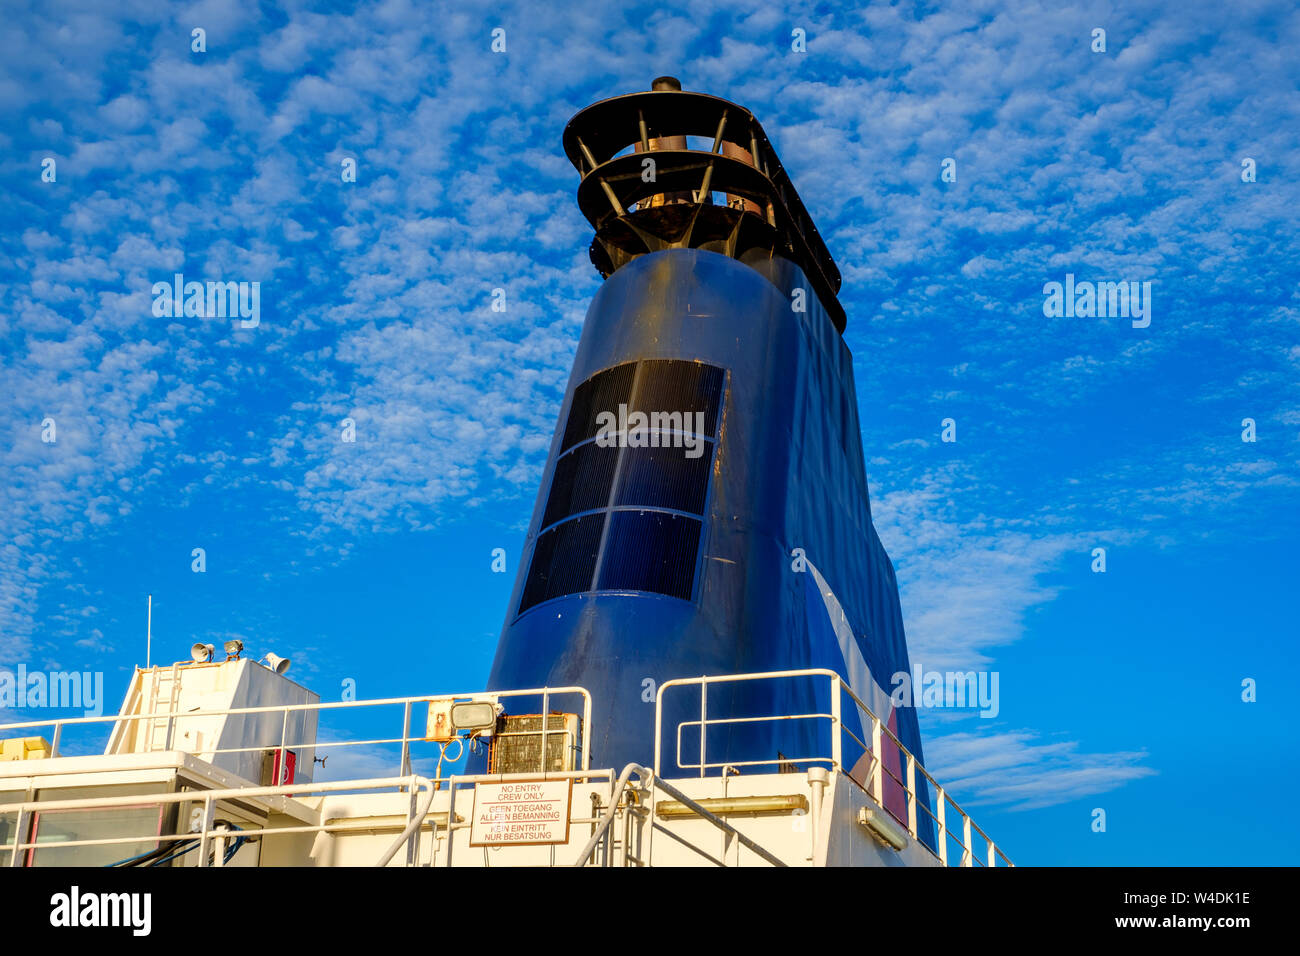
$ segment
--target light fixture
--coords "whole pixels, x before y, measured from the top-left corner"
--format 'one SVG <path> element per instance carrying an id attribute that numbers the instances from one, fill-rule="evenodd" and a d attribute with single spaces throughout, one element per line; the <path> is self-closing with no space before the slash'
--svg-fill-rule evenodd
<path id="1" fill-rule="evenodd" d="M 460 734 L 468 734 L 472 742 L 476 737 L 492 735 L 503 708 L 494 695 L 476 699 L 457 701 L 450 698 L 429 699 L 425 739 L 446 744 L 454 740 L 462 740 Z"/>
<path id="2" fill-rule="evenodd" d="M 191 656 L 194 661 L 200 663 L 207 662 L 211 660 L 215 653 L 215 649 L 213 645 L 208 643 L 196 642 L 191 646 Z"/>
<path id="3" fill-rule="evenodd" d="M 267 653 L 264 658 L 266 665 L 276 673 L 282 675 L 289 669 L 291 662 L 289 659 L 281 657 L 273 653 Z"/>
<path id="4" fill-rule="evenodd" d="M 233 639 L 224 642 L 223 648 L 228 660 L 232 659 L 238 660 L 241 653 L 244 648 L 244 643 L 238 639 Z"/>
<path id="5" fill-rule="evenodd" d="M 497 705 L 491 701 L 455 702 L 451 708 L 451 723 L 456 732 L 471 731 L 484 731 L 493 729 L 497 721 Z"/>
<path id="6" fill-rule="evenodd" d="M 862 807 L 858 814 L 858 823 L 868 830 L 878 841 L 900 851 L 909 845 L 908 833 L 887 813 L 871 807 Z"/>
<path id="7" fill-rule="evenodd" d="M 802 794 L 765 795 L 707 798 L 699 798 L 693 802 L 711 813 L 719 815 L 755 815 L 772 814 L 791 815 L 808 813 L 808 798 Z M 655 812 L 660 818 L 686 817 L 694 815 L 698 812 L 696 808 L 674 800 L 661 800 L 656 803 Z"/>

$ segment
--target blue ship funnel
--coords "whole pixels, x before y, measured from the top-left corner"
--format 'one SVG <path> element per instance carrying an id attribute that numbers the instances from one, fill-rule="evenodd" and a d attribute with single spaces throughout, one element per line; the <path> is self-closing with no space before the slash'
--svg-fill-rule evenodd
<path id="1" fill-rule="evenodd" d="M 831 714 L 830 680 L 822 677 L 714 684 L 707 692 L 709 713 L 737 719 L 699 731 L 700 688 L 675 688 L 665 694 L 662 739 L 654 738 L 655 691 L 672 678 L 823 668 L 835 672 L 918 759 L 923 757 L 914 710 L 889 702 L 893 675 L 910 671 L 894 571 L 872 525 L 850 351 L 842 338 L 846 318 L 836 298 L 840 275 L 761 127 L 748 110 L 727 101 L 657 82 L 658 90 L 602 101 L 577 114 L 564 132 L 565 150 L 581 176 L 578 203 L 596 231 L 590 257 L 605 279 L 587 314 L 490 677 L 490 690 L 578 684 L 592 691 L 591 766 L 649 763 L 659 742 L 666 776 L 698 775 L 702 743 L 710 774 L 726 763 L 759 770 L 804 769 L 802 758 L 826 749 L 829 720 L 749 720 L 775 714 Z M 844 707 L 843 728 L 870 745 L 854 707 Z M 885 768 L 900 773 L 898 748 L 885 747 Z M 859 767 L 860 750 L 844 757 L 847 772 Z"/>

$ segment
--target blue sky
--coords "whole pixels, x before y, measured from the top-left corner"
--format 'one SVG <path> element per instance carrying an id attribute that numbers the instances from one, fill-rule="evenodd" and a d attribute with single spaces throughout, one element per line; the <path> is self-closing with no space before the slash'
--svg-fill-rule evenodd
<path id="1" fill-rule="evenodd" d="M 183 658 L 191 641 L 231 638 L 294 657 L 293 676 L 332 699 L 350 677 L 363 697 L 475 689 L 485 681 L 587 302 L 598 286 L 559 133 L 577 108 L 669 74 L 756 111 L 841 268 L 876 524 L 897 568 L 912 657 L 927 667 L 998 670 L 1002 709 L 994 720 L 943 710 L 922 716 L 928 765 L 1018 863 L 1120 864 L 1292 863 L 1300 845 L 1271 809 L 1299 780 L 1291 681 L 1300 664 L 1295 606 L 1300 520 L 1300 245 L 1297 241 L 1300 11 L 1288 3 L 862 5 L 662 2 L 616 5 L 450 4 L 266 5 L 226 3 L 11 5 L 0 27 L 0 243 L 0 666 L 105 671 L 112 707 L 144 653 L 145 594 L 153 592 L 156 657 Z M 261 283 L 261 323 L 153 316 L 150 286 L 174 275 Z M 1043 285 L 1065 278 L 1152 282 L 1152 322 L 1044 316 Z M 1206 843 L 1200 830 L 1211 808 L 1243 838 Z M 510 555 L 507 575 L 489 570 L 495 547 Z M 1090 572 L 1093 548 L 1107 548 L 1107 573 Z M 957 421 L 957 442 L 939 441 L 942 419 Z M 507 312 L 491 311 L 491 289 L 507 290 Z M 206 53 L 191 52 L 192 28 L 206 29 Z M 342 160 L 357 160 L 357 182 L 341 182 Z M 340 420 L 351 417 L 358 441 L 340 442 Z M 506 53 L 490 51 L 492 29 L 506 30 Z M 1257 680 L 1258 701 L 1241 701 L 1243 679 Z M 56 182 L 41 181 L 43 158 L 56 159 Z M 1242 419 L 1256 421 L 1257 442 L 1242 442 Z M 1092 832 L 1093 809 L 1106 810 L 1107 832 Z M 807 52 L 790 50 L 794 28 L 806 32 Z M 1091 51 L 1093 29 L 1106 30 L 1106 52 Z M 947 157 L 956 160 L 957 182 L 939 179 Z M 206 549 L 206 573 L 190 571 L 197 547 Z M 56 421 L 57 442 L 40 440 L 45 418 Z"/>

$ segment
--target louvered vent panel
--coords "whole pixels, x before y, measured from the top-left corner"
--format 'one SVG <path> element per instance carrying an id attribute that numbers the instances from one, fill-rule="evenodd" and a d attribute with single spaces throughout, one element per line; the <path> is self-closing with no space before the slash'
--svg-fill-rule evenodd
<path id="1" fill-rule="evenodd" d="M 712 444 L 703 442 L 702 454 L 696 458 L 686 457 L 684 448 L 626 448 L 623 453 L 623 460 L 616 505 L 669 508 L 699 515 L 703 513 L 708 487 L 709 470 L 712 464 Z"/>
<path id="2" fill-rule="evenodd" d="M 720 368 L 699 363 L 670 360 L 650 360 L 642 363 L 643 369 L 632 408 L 648 413 L 658 411 L 678 411 L 690 414 L 693 422 L 695 412 L 704 412 L 704 436 L 714 437 L 717 431 L 724 371 Z"/>
<path id="3" fill-rule="evenodd" d="M 616 447 L 602 447 L 593 441 L 575 448 L 558 459 L 552 486 L 542 524 L 545 528 L 575 513 L 608 507 L 615 467 L 620 450 Z"/>
<path id="4" fill-rule="evenodd" d="M 688 600 L 692 597 L 701 522 L 692 518 L 658 512 L 619 511 L 613 514 L 606 546 L 606 559 L 602 566 L 598 590 L 625 590 L 648 591 Z"/>
<path id="5" fill-rule="evenodd" d="M 565 450 L 582 441 L 595 436 L 597 432 L 597 417 L 601 411 L 611 411 L 617 414 L 619 404 L 629 404 L 637 362 L 617 366 L 599 373 L 577 387 L 571 407 L 561 450 Z"/>
<path id="6" fill-rule="evenodd" d="M 588 590 L 595 570 L 597 553 L 605 520 L 605 512 L 576 518 L 559 525 L 539 536 L 534 552 L 524 593 L 520 607 L 520 613 L 541 602 L 564 595 Z"/>
<path id="7" fill-rule="evenodd" d="M 552 480 L 519 608 L 519 614 L 551 598 L 597 590 L 652 592 L 692 600 L 705 510 L 720 424 L 725 372 L 721 368 L 681 360 L 648 360 L 605 369 L 576 388 Z M 603 447 L 595 441 L 601 423 L 611 420 L 643 426 L 639 436 L 620 435 L 616 447 Z M 645 420 L 627 419 L 632 412 L 643 412 Z M 682 433 L 691 434 L 689 448 Z"/>

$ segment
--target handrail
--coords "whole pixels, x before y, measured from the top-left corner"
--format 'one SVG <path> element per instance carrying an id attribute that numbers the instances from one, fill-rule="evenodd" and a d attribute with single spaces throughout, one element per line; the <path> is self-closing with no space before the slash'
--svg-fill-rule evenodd
<path id="1" fill-rule="evenodd" d="M 659 777 L 651 770 L 635 763 L 628 763 L 620 774 L 612 795 L 609 807 L 573 865 L 583 867 L 617 815 L 618 804 L 632 774 L 638 774 L 641 787 L 652 789 L 659 788 L 722 831 L 736 838 L 738 842 L 775 867 L 783 867 L 787 865 L 721 818 Z"/>
<path id="2" fill-rule="evenodd" d="M 735 675 L 672 679 L 657 688 L 653 769 L 630 763 L 614 783 L 613 800 L 576 865 L 588 860 L 618 815 L 618 804 L 633 774 L 640 775 L 640 788 L 660 788 L 770 863 L 777 860 L 730 825 L 678 791 L 660 776 L 663 759 L 665 693 L 673 687 L 700 685 L 700 720 L 682 720 L 677 726 L 679 767 L 682 730 L 699 726 L 702 738 L 698 766 L 701 776 L 724 763 L 707 761 L 707 729 L 717 725 L 782 720 L 829 720 L 832 730 L 831 755 L 787 757 L 769 761 L 726 761 L 732 767 L 786 763 L 827 766 L 847 776 L 884 808 L 885 773 L 907 798 L 906 820 L 887 808 L 912 837 L 948 864 L 948 839 L 956 840 L 961 849 L 960 866 L 1015 865 L 836 672 L 822 667 Z M 0 735 L 7 730 L 47 726 L 81 725 L 139 720 L 285 712 L 383 706 L 404 705 L 403 774 L 393 778 L 325 783 L 299 781 L 266 787 L 241 787 L 224 791 L 192 791 L 176 795 L 149 794 L 148 803 L 202 802 L 210 808 L 212 800 L 263 796 L 290 797 L 303 794 L 403 785 L 410 780 L 429 781 L 430 790 L 442 780 L 409 774 L 405 744 L 425 738 L 411 736 L 410 705 L 444 698 L 540 697 L 547 702 L 553 694 L 576 693 L 584 697 L 581 770 L 541 772 L 544 779 L 608 777 L 612 770 L 590 771 L 591 693 L 577 686 L 449 695 L 429 695 L 371 700 L 277 705 L 218 710 L 53 719 L 0 725 Z M 826 677 L 832 690 L 829 712 L 741 717 L 710 716 L 706 690 L 714 683 Z M 139 794 L 117 798 L 87 798 L 71 801 L 20 802 L 0 806 L 0 813 L 18 811 L 19 821 L 30 812 L 139 804 Z M 407 841 L 425 825 L 432 802 L 431 796 L 417 807 L 414 795 L 402 839 Z M 844 724 L 840 692 L 848 695 L 863 717 L 865 743 Z M 848 735 L 864 753 L 855 759 L 868 769 L 857 778 L 858 767 L 844 767 L 843 737 Z M 918 807 L 936 826 L 936 846 L 930 846 L 918 837 Z M 309 742 L 297 746 L 326 748 L 399 741 L 394 740 Z M 898 774 L 881 758 L 887 747 L 897 747 L 902 761 Z M 481 774 L 451 778 L 461 785 L 504 778 L 499 774 Z M 134 842 L 139 837 L 65 842 L 67 846 Z M 275 828 L 277 834 L 329 831 L 329 826 Z M 245 752 L 265 748 L 240 747 L 201 751 L 205 754 Z M 0 850 L 12 849 L 14 859 L 37 844 L 9 844 Z M 920 798 L 920 786 L 933 786 L 934 800 Z M 387 863 L 400 847 L 401 839 L 385 857 Z M 948 806 L 958 817 L 948 825 Z M 985 843 L 977 847 L 975 834 Z"/>
<path id="3" fill-rule="evenodd" d="M 738 830 L 662 779 L 654 777 L 652 785 L 663 790 L 669 795 L 686 806 L 724 832 L 734 835 L 738 842 L 774 866 L 785 867 L 785 863 L 765 850 Z"/>
<path id="4" fill-rule="evenodd" d="M 339 701 L 186 711 L 175 710 L 81 717 L 58 718 L 0 724 L 0 738 L 11 732 L 39 728 L 53 728 L 51 759 L 59 756 L 58 747 L 62 740 L 64 727 L 111 723 L 116 731 L 110 738 L 110 747 L 118 727 L 137 721 L 173 720 L 269 713 L 284 714 L 284 729 L 279 749 L 306 748 L 323 749 L 401 742 L 403 748 L 401 772 L 404 776 L 408 770 L 406 749 L 412 741 L 425 741 L 424 736 L 412 736 L 410 725 L 410 706 L 442 699 L 469 699 L 528 697 L 541 697 L 544 709 L 551 696 L 577 693 L 583 700 L 580 761 L 583 770 L 590 770 L 590 734 L 592 711 L 592 696 L 585 687 L 571 686 L 443 694 L 434 694 L 349 701 Z M 354 741 L 306 741 L 290 745 L 286 739 L 289 713 L 294 712 L 311 712 L 404 705 L 402 737 Z M 206 748 L 199 752 L 208 754 L 246 753 L 270 748 L 258 747 Z"/>
<path id="5" fill-rule="evenodd" d="M 0 812 L 18 812 L 20 822 L 31 813 L 138 806 L 144 801 L 152 805 L 194 804 L 203 806 L 199 826 L 187 833 L 167 834 L 148 833 L 125 836 L 59 841 L 58 848 L 118 845 L 170 839 L 196 839 L 200 841 L 199 866 L 207 866 L 207 848 L 212 838 L 224 839 L 227 831 L 215 818 L 216 802 L 271 796 L 299 797 L 318 794 L 394 787 L 411 792 L 423 790 L 422 800 L 375 866 L 387 866 L 403 845 L 408 845 L 408 865 L 414 862 L 417 852 L 416 835 L 429 819 L 436 793 L 433 780 L 417 775 L 398 777 L 316 783 L 183 791 L 163 794 L 129 794 L 118 796 L 22 802 L 0 806 Z M 614 784 L 611 802 L 574 866 L 583 866 L 617 817 L 619 802 L 633 774 L 640 776 L 639 787 L 658 788 L 774 866 L 787 865 L 731 825 L 642 766 L 629 763 Z M 327 832 L 340 828 L 318 813 L 316 824 L 284 827 L 241 828 L 238 833 L 246 838 Z M 17 840 L 0 848 L 11 851 L 11 866 L 19 866 L 27 851 L 49 847 L 37 840 Z M 502 779 L 500 774 L 455 778 L 456 784 Z M 592 771 L 569 771 L 550 774 L 557 778 L 590 776 Z M 439 829 L 436 821 L 431 821 L 435 847 Z"/>
<path id="6" fill-rule="evenodd" d="M 620 774 L 613 789 L 609 807 L 572 866 L 581 867 L 585 865 L 616 816 L 618 804 L 632 774 L 636 773 L 641 776 L 642 786 L 646 786 L 645 769 L 634 763 L 629 763 Z"/>
<path id="7" fill-rule="evenodd" d="M 423 787 L 425 791 L 423 804 L 411 818 L 387 850 L 374 865 L 378 867 L 385 867 L 403 844 L 413 840 L 413 836 L 423 824 L 433 803 L 435 791 L 433 782 L 424 777 L 412 775 L 410 779 L 410 788 L 413 793 L 415 786 Z M 437 825 L 434 821 L 432 837 L 436 847 Z M 410 848 L 414 856 L 414 842 Z"/>
<path id="8" fill-rule="evenodd" d="M 678 766 L 682 769 L 699 769 L 702 777 L 709 768 L 728 766 L 775 765 L 783 761 L 789 763 L 828 763 L 865 791 L 883 808 L 884 773 L 901 788 L 907 799 L 907 819 L 898 822 L 906 827 L 910 836 L 947 864 L 947 839 L 950 833 L 960 841 L 963 850 L 961 865 L 969 867 L 977 864 L 971 834 L 976 831 L 986 842 L 988 863 L 978 862 L 982 866 L 994 866 L 999 856 L 1007 866 L 1015 866 L 1006 855 L 951 797 L 880 718 L 861 700 L 838 672 L 825 668 L 808 668 L 744 674 L 673 679 L 660 684 L 657 691 L 655 717 L 654 770 L 657 775 L 661 771 L 663 740 L 663 703 L 665 692 L 671 688 L 699 685 L 701 692 L 700 719 L 680 722 L 677 726 Z M 709 726 L 777 719 L 829 719 L 832 728 L 830 756 L 773 759 L 769 761 L 724 761 L 708 763 L 705 751 L 706 730 Z M 831 713 L 785 714 L 772 716 L 739 718 L 707 716 L 707 687 L 712 684 L 800 677 L 827 677 L 831 686 Z M 849 734 L 870 758 L 870 769 L 865 782 L 856 779 L 843 764 L 842 737 Z M 861 740 L 844 725 L 840 710 L 840 693 L 848 694 L 870 726 L 871 746 Z M 700 726 L 701 751 L 698 764 L 681 764 L 681 736 L 683 727 Z M 919 839 L 915 812 L 918 805 L 937 825 L 936 846 L 932 848 Z M 886 767 L 881 757 L 886 740 L 899 751 L 908 779 L 902 780 Z M 936 788 L 935 811 L 917 797 L 916 774 Z M 949 803 L 958 814 L 961 825 L 960 837 L 947 826 L 945 808 Z"/>
<path id="9" fill-rule="evenodd" d="M 50 844 L 18 839 L 24 828 L 22 824 L 27 814 L 69 810 L 99 809 L 132 806 L 194 803 L 203 805 L 200 828 L 185 834 L 150 834 L 105 838 L 62 840 L 56 845 L 60 848 L 116 845 L 166 839 L 199 839 L 203 848 L 199 866 L 206 866 L 206 843 L 213 835 L 223 832 L 214 822 L 215 803 L 219 801 L 245 800 L 251 797 L 283 796 L 290 799 L 311 794 L 392 788 L 425 790 L 426 798 L 377 866 L 386 865 L 404 842 L 410 842 L 428 815 L 435 793 L 432 781 L 417 774 L 404 777 L 375 778 L 316 783 L 297 783 L 268 786 L 254 786 L 154 794 L 129 794 L 113 797 L 94 797 L 65 800 L 46 800 L 26 801 L 0 806 L 0 813 L 17 811 L 19 824 L 15 829 L 15 842 L 0 847 L 0 851 L 12 850 L 11 866 L 19 866 L 24 851 L 50 848 Z M 239 830 L 242 836 L 270 836 L 323 832 L 333 829 L 328 823 L 320 822 L 313 825 Z"/>

